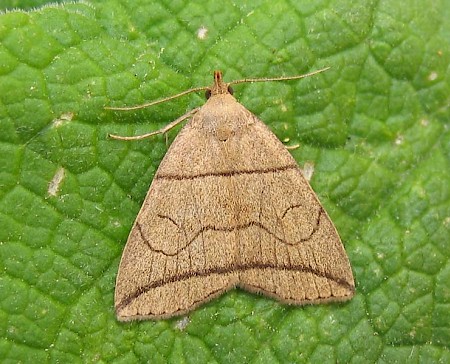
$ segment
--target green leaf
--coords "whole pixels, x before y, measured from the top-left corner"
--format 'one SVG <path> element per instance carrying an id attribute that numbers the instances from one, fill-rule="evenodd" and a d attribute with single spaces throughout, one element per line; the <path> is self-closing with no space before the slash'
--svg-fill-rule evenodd
<path id="1" fill-rule="evenodd" d="M 226 1 L 99 1 L 49 5 L 28 11 L 10 9 L 0 16 L 0 357 L 7 363 L 66 362 L 238 363 L 369 362 L 450 363 L 450 233 L 450 147 L 449 124 L 450 7 L 447 1 L 398 2 L 394 1 L 257 1 L 247 5 Z M 267 298 L 235 290 L 196 310 L 187 318 L 153 322 L 117 323 L 113 308 L 114 281 L 124 244 L 153 176 L 167 148 L 164 136 L 137 142 L 111 141 L 106 134 L 136 135 L 157 129 L 204 102 L 200 96 L 190 96 L 136 112 L 110 112 L 103 107 L 133 105 L 178 93 L 190 87 L 211 84 L 213 70 L 223 68 L 226 80 L 299 74 L 331 65 L 327 72 L 305 80 L 240 86 L 234 90 L 240 102 L 266 122 L 281 140 L 301 146 L 292 153 L 302 167 L 306 161 L 314 164 L 313 186 L 341 234 L 355 274 L 357 295 L 349 303 L 296 307 L 285 306 Z M 2 6 L 29 8 L 44 3 L 15 0 Z M 200 29 L 207 29 L 205 37 L 199 36 Z"/>

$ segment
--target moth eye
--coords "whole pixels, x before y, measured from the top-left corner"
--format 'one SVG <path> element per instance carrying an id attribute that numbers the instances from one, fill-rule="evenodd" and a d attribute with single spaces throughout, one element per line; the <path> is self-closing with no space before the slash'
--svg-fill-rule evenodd
<path id="1" fill-rule="evenodd" d="M 232 87 L 230 86 L 228 86 L 228 91 L 232 96 L 234 92 L 234 91 Z"/>
<path id="2" fill-rule="evenodd" d="M 211 90 L 207 89 L 209 90 L 206 90 L 205 94 L 205 98 L 208 99 L 211 97 Z"/>

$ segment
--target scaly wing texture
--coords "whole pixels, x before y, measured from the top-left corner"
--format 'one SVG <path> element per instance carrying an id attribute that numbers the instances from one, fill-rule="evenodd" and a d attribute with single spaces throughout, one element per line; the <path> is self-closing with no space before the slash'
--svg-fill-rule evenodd
<path id="1" fill-rule="evenodd" d="M 265 125 L 232 98 L 224 101 L 223 96 L 207 103 L 182 130 L 164 158 L 152 184 L 130 235 L 121 262 L 116 287 L 116 309 L 119 319 L 162 318 L 185 313 L 236 285 L 274 297 L 285 302 L 300 304 L 328 300 L 340 300 L 352 297 L 354 286 L 350 265 L 336 230 L 291 156 Z"/>

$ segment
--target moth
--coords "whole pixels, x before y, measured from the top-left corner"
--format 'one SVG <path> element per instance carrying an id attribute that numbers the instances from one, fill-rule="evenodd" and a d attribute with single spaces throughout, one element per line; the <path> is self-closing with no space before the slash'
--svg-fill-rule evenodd
<path id="1" fill-rule="evenodd" d="M 135 140 L 166 132 L 181 121 L 189 119 L 169 148 L 155 175 L 143 204 L 130 233 L 120 262 L 115 291 L 115 310 L 119 321 L 138 319 L 163 319 L 187 313 L 206 302 L 237 286 L 249 291 L 263 294 L 285 303 L 298 305 L 348 300 L 353 296 L 355 287 L 350 263 L 335 227 L 292 156 L 267 126 L 233 97 L 230 86 L 237 83 L 298 79 L 327 70 L 323 69 L 305 75 L 267 79 L 247 79 L 225 83 L 219 70 L 214 72 L 214 85 L 190 90 L 160 101 L 166 101 L 188 93 L 206 89 L 208 98 L 204 105 L 189 112 L 160 130 L 140 136 L 130 137 L 110 136 L 122 140 Z M 129 110 L 137 107 L 109 109 Z M 138 107 L 152 105 L 159 101 Z"/>

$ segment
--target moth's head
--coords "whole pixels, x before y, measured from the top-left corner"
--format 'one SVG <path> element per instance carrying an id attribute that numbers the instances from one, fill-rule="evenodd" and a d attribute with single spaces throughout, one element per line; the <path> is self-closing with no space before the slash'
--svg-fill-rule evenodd
<path id="1" fill-rule="evenodd" d="M 208 99 L 212 96 L 224 94 L 233 94 L 233 90 L 229 85 L 228 83 L 223 82 L 222 73 L 221 71 L 214 71 L 214 84 L 208 89 L 207 90 L 205 94 L 206 98 Z"/>

